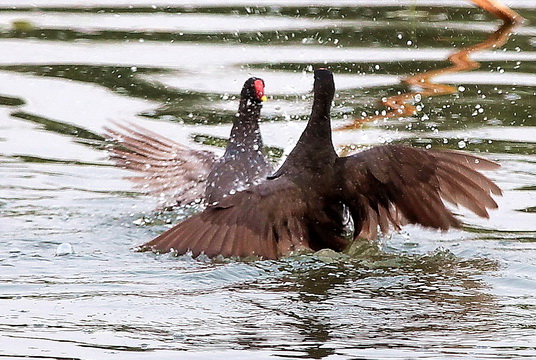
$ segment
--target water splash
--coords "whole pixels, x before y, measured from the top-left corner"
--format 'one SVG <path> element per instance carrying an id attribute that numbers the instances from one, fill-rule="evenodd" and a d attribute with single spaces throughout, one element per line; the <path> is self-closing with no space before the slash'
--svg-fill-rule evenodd
<path id="1" fill-rule="evenodd" d="M 470 58 L 473 53 L 489 49 L 496 49 L 502 47 L 507 41 L 514 28 L 521 24 L 523 18 L 514 11 L 494 0 L 472 0 L 476 5 L 502 19 L 504 23 L 483 42 L 464 48 L 450 55 L 447 59 L 452 65 L 436 70 L 427 71 L 404 78 L 400 82 L 415 90 L 408 93 L 382 98 L 381 102 L 388 110 L 380 111 L 379 115 L 365 116 L 356 119 L 351 123 L 339 127 L 334 130 L 347 130 L 361 128 L 364 124 L 384 119 L 416 116 L 422 108 L 414 104 L 427 97 L 453 94 L 463 90 L 452 85 L 435 83 L 433 80 L 436 76 L 475 70 L 480 67 L 480 63 Z M 340 150 L 346 153 L 350 147 L 344 144 Z"/>

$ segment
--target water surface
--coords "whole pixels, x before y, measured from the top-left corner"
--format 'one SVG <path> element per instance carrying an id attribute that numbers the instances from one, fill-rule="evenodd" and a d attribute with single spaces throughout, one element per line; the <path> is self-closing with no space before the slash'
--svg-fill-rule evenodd
<path id="1" fill-rule="evenodd" d="M 335 1 L 329 6 L 319 1 L 294 1 L 230 2 L 122 1 L 94 0 L 75 6 L 69 1 L 0 1 L 0 358 L 61 359 L 211 359 L 222 355 L 230 358 L 383 359 L 489 359 L 536 358 L 536 217 L 536 112 L 536 6 L 533 1 L 513 0 L 507 2 L 527 20 L 524 26 L 504 29 L 499 20 L 464 1 Z M 264 105 L 262 129 L 265 142 L 277 154 L 291 150 L 306 122 L 311 104 L 312 69 L 320 66 L 332 68 L 338 90 L 333 115 L 335 145 L 341 153 L 387 142 L 412 144 L 416 146 L 467 150 L 500 162 L 501 169 L 488 175 L 505 190 L 488 221 L 460 211 L 466 227 L 444 234 L 412 228 L 378 241 L 377 245 L 356 244 L 349 253 L 339 257 L 327 252 L 273 261 L 210 261 L 134 252 L 132 248 L 148 240 L 188 214 L 187 209 L 163 214 L 154 211 L 157 201 L 137 192 L 125 178 L 130 173 L 112 166 L 102 145 L 102 127 L 113 121 L 133 121 L 190 146 L 222 152 L 222 148 L 203 144 L 206 138 L 219 145 L 226 138 L 237 107 L 237 95 L 248 76 L 264 77 L 270 101 Z M 417 115 L 390 116 L 386 101 L 401 99 L 414 106 Z M 448 56 L 465 52 L 472 67 L 464 72 L 444 70 L 453 66 Z M 61 243 L 72 244 L 74 254 L 54 256 Z"/>

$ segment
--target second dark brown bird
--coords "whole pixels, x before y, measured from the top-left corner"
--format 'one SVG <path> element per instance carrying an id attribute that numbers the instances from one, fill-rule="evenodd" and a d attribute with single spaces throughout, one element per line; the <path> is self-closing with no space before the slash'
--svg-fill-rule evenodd
<path id="1" fill-rule="evenodd" d="M 348 209 L 354 225 L 354 238 L 375 239 L 379 230 L 385 233 L 391 228 L 398 229 L 408 223 L 443 230 L 461 226 L 460 222 L 446 206 L 445 202 L 463 206 L 482 217 L 489 217 L 487 210 L 498 207 L 490 194 L 501 195 L 501 189 L 478 170 L 495 170 L 499 165 L 491 161 L 464 152 L 445 150 L 428 150 L 401 145 L 378 146 L 351 156 L 339 157 L 333 147 L 330 120 L 330 109 L 335 91 L 333 76 L 329 70 L 315 70 L 314 99 L 310 119 L 296 146 L 276 173 L 268 177 L 266 181 L 220 199 L 217 203 L 211 204 L 203 211 L 185 220 L 144 245 L 140 249 L 161 252 L 173 251 L 179 254 L 191 253 L 194 257 L 203 253 L 210 257 L 219 255 L 240 257 L 255 256 L 272 260 L 298 251 L 328 248 L 338 251 L 344 250 L 352 239 L 344 235 L 344 207 Z"/>
<path id="2" fill-rule="evenodd" d="M 241 91 L 238 112 L 232 127 L 229 140 L 223 156 L 219 158 L 212 152 L 196 150 L 180 144 L 168 138 L 134 124 L 123 125 L 116 124 L 117 129 L 106 127 L 104 136 L 110 140 L 109 150 L 112 158 L 118 166 L 141 173 L 141 175 L 129 177 L 140 189 L 161 199 L 161 208 L 168 208 L 198 202 L 205 204 L 215 203 L 231 193 L 242 190 L 254 184 L 264 181 L 273 169 L 263 150 L 263 144 L 259 126 L 259 120 L 262 102 L 266 100 L 264 80 L 252 77 L 245 82 Z"/>

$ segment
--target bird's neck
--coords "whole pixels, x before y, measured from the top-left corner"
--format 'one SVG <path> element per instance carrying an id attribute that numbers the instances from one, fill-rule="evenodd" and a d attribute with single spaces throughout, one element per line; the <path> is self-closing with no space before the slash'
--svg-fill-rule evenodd
<path id="1" fill-rule="evenodd" d="M 283 174 L 292 174 L 296 168 L 304 169 L 308 169 L 314 173 L 321 173 L 326 169 L 330 167 L 337 157 L 332 141 L 332 136 L 330 118 L 330 114 L 331 99 L 319 99 L 316 96 L 313 105 L 312 112 L 308 123 L 297 144 L 288 156 L 285 162 L 273 177 L 279 176 Z"/>
<path id="2" fill-rule="evenodd" d="M 333 148 L 330 116 L 331 100 L 323 99 L 319 99 L 316 97 L 314 101 L 310 118 L 307 125 L 298 142 L 297 147 L 305 144 L 309 149 L 310 145 L 321 148 Z"/>
<path id="3" fill-rule="evenodd" d="M 237 118 L 234 122 L 231 131 L 229 142 L 227 147 L 227 151 L 239 150 L 243 152 L 250 150 L 260 150 L 262 147 L 262 140 L 258 120 L 260 115 L 261 105 L 259 104 L 253 103 L 246 99 L 241 99 Z"/>

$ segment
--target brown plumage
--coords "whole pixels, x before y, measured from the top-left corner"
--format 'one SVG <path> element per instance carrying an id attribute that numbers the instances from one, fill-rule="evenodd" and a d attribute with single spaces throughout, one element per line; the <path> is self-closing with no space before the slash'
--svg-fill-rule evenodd
<path id="1" fill-rule="evenodd" d="M 262 149 L 263 145 L 258 122 L 262 105 L 261 102 L 265 100 L 263 79 L 249 78 L 242 88 L 237 118 L 232 127 L 229 141 L 223 156 L 219 159 L 213 152 L 194 150 L 156 133 L 133 124 L 124 125 L 115 124 L 116 129 L 106 127 L 104 136 L 112 141 L 109 149 L 112 158 L 118 166 L 141 173 L 141 175 L 129 177 L 140 189 L 150 194 L 158 196 L 163 199 L 162 206 L 167 208 L 199 201 L 209 203 L 216 202 L 231 192 L 241 190 L 264 180 L 273 170 Z"/>
<path id="2" fill-rule="evenodd" d="M 501 195 L 501 189 L 478 171 L 496 169 L 499 165 L 491 161 L 462 152 L 445 150 L 427 150 L 401 145 L 378 146 L 348 157 L 338 157 L 332 144 L 329 112 L 335 89 L 332 75 L 327 69 L 315 70 L 314 101 L 310 119 L 296 146 L 278 171 L 261 184 L 246 189 L 207 207 L 204 211 L 185 220 L 144 245 L 140 249 L 164 252 L 173 251 L 179 254 L 191 252 L 194 257 L 202 253 L 210 256 L 258 256 L 262 258 L 275 259 L 297 251 L 330 248 L 341 252 L 351 240 L 343 236 L 345 206 L 349 211 L 355 227 L 354 237 L 376 238 L 378 230 L 385 232 L 409 223 L 442 230 L 460 226 L 460 222 L 445 205 L 445 201 L 468 208 L 479 216 L 488 217 L 487 209 L 498 207 L 490 194 Z"/>

